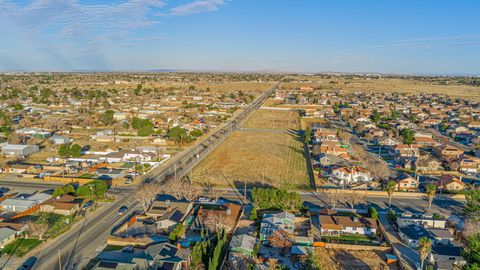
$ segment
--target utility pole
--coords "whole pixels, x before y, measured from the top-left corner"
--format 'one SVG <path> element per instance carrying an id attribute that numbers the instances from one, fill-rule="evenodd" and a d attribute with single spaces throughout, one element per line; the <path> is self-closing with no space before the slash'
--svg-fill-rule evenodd
<path id="1" fill-rule="evenodd" d="M 62 250 L 58 249 L 58 260 L 59 270 L 62 270 L 61 255 L 61 251 Z"/>
<path id="2" fill-rule="evenodd" d="M 247 202 L 247 187 L 246 180 L 244 180 L 244 197 L 245 205 Z"/>

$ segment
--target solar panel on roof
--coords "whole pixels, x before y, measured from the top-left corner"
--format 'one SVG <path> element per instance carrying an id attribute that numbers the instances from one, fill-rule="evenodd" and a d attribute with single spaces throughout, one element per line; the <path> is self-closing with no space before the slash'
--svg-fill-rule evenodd
<path id="1" fill-rule="evenodd" d="M 103 268 L 107 268 L 114 269 L 117 267 L 118 263 L 112 262 L 107 262 L 101 261 L 103 262 L 100 262 L 98 266 Z"/>
<path id="2" fill-rule="evenodd" d="M 163 263 L 162 267 L 157 270 L 173 270 L 175 265 L 175 263 L 168 262 L 164 262 L 166 263 Z"/>
<path id="3" fill-rule="evenodd" d="M 183 213 L 179 211 L 175 211 L 172 215 L 170 219 L 177 222 L 180 222 L 183 217 Z"/>
<path id="4" fill-rule="evenodd" d="M 176 249 L 171 247 L 166 246 L 160 251 L 159 255 L 164 257 L 171 256 L 169 257 L 175 256 L 175 255 L 177 251 Z"/>

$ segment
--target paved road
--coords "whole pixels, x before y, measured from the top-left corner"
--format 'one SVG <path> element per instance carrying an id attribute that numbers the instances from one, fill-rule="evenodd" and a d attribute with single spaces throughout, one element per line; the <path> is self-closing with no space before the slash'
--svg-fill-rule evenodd
<path id="1" fill-rule="evenodd" d="M 96 248 L 100 247 L 104 243 L 106 238 L 111 232 L 113 227 L 119 224 L 131 215 L 134 209 L 138 206 L 138 202 L 127 193 L 119 195 L 120 198 L 110 205 L 105 205 L 93 213 L 88 211 L 84 219 L 67 233 L 55 239 L 44 245 L 44 249 L 37 255 L 38 260 L 34 268 L 39 270 L 48 269 L 59 269 L 59 255 L 60 253 L 62 269 L 77 269 L 78 266 L 86 264 L 90 258 L 94 256 Z M 123 215 L 119 215 L 117 211 L 123 205 L 129 206 L 129 211 Z"/>
<path id="2" fill-rule="evenodd" d="M 0 186 L 5 187 L 27 188 L 42 189 L 54 189 L 60 186 L 62 186 L 65 184 L 53 183 L 43 183 L 39 181 L 31 182 L 20 182 L 21 180 L 14 181 L 12 180 L 2 180 L 4 179 L 0 180 Z"/>
<path id="3" fill-rule="evenodd" d="M 411 212 L 425 212 L 428 208 L 428 202 L 426 198 L 396 197 L 392 198 L 392 209 L 398 212 L 402 212 L 407 210 Z M 462 202 L 448 197 L 441 197 L 433 199 L 432 208 L 432 212 L 445 213 L 447 209 L 451 214 L 461 213 L 462 206 Z M 327 207 L 328 205 L 321 193 L 307 192 L 299 192 L 306 205 L 321 207 Z M 244 198 L 244 192 L 242 188 L 233 190 L 229 188 L 227 189 L 223 189 L 219 192 L 221 197 L 230 200 L 241 202 Z M 373 206 L 380 210 L 386 210 L 388 207 L 388 197 L 368 196 L 367 199 L 368 206 Z M 251 196 L 247 193 L 247 197 Z"/>
<path id="4" fill-rule="evenodd" d="M 134 211 L 138 204 L 132 197 L 132 191 L 124 191 L 114 203 L 105 206 L 92 213 L 87 213 L 86 218 L 65 234 L 45 245 L 45 249 L 38 254 L 39 261 L 34 269 L 58 269 L 58 253 L 60 248 L 62 265 L 62 269 L 81 269 L 80 266 L 84 266 L 90 259 L 94 257 L 99 250 L 96 250 L 105 244 L 105 240 L 110 234 L 114 226 L 121 224 L 124 219 Z M 426 199 L 412 198 L 394 198 L 392 201 L 393 209 L 400 211 L 425 211 L 428 207 L 428 203 Z M 307 203 L 319 206 L 326 206 L 321 194 L 310 192 L 301 192 L 302 199 Z M 459 206 L 460 202 L 448 198 L 434 199 L 433 210 L 438 211 L 449 207 L 453 208 Z M 243 190 L 238 190 L 226 189 L 222 191 L 222 197 L 232 200 L 239 201 L 243 201 Z M 380 209 L 387 209 L 388 198 L 376 197 L 368 197 L 368 203 Z M 129 212 L 124 215 L 118 215 L 117 210 L 123 205 L 129 205 Z M 17 185 L 24 185 L 24 183 L 14 183 Z"/>
<path id="5" fill-rule="evenodd" d="M 59 249 L 61 254 L 62 269 L 81 269 L 89 259 L 95 255 L 97 249 L 103 245 L 107 236 L 111 233 L 112 228 L 119 224 L 126 216 L 131 214 L 138 203 L 134 200 L 133 195 L 134 190 L 124 188 L 116 201 L 93 213 L 88 213 L 85 220 L 57 239 L 52 241 L 37 255 L 38 263 L 34 269 L 59 269 L 58 262 L 58 255 Z M 212 134 L 206 137 L 192 147 L 185 150 L 174 157 L 167 163 L 153 170 L 146 177 L 146 181 L 155 181 L 162 182 L 166 177 L 174 175 L 181 176 L 188 172 L 214 149 L 232 132 L 238 129 L 241 125 L 255 109 L 259 108 L 264 101 L 273 93 L 274 88 L 255 99 L 253 103 L 216 129 Z M 421 209 L 427 206 L 427 202 L 421 199 L 407 200 L 399 199 L 393 203 Z M 308 202 L 321 204 L 323 200 L 316 194 L 303 193 L 302 197 Z M 16 183 L 30 187 L 49 188 L 56 187 L 46 183 Z M 123 216 L 116 214 L 121 205 L 130 205 L 129 211 Z M 224 196 L 240 200 L 241 192 L 228 191 Z M 380 205 L 385 204 L 386 198 L 369 198 L 371 202 Z"/>
<path id="6" fill-rule="evenodd" d="M 105 242 L 106 237 L 110 234 L 113 228 L 120 223 L 125 216 L 131 215 L 138 202 L 134 201 L 133 194 L 134 190 L 126 189 L 116 189 L 124 192 L 116 201 L 103 207 L 99 212 L 87 217 L 83 222 L 82 226 L 77 226 L 49 244 L 45 245 L 45 249 L 37 255 L 39 261 L 34 268 L 40 270 L 47 269 L 56 270 L 60 269 L 58 259 L 59 249 L 61 254 L 62 269 L 81 269 L 96 253 L 96 249 L 102 246 Z M 173 175 L 182 176 L 188 172 L 214 149 L 233 131 L 237 129 L 248 117 L 253 111 L 259 108 L 262 104 L 275 90 L 276 86 L 257 98 L 248 106 L 241 111 L 232 116 L 231 119 L 221 125 L 208 136 L 204 138 L 192 147 L 185 150 L 175 156 L 168 162 L 151 171 L 145 178 L 145 181 L 152 181 L 163 182 L 165 178 Z M 131 204 L 127 213 L 123 217 L 117 214 L 118 209 L 123 205 L 127 205 Z M 29 185 L 45 188 L 46 184 L 27 183 Z M 54 186 L 47 186 L 51 188 Z"/>
<path id="7" fill-rule="evenodd" d="M 202 139 L 191 147 L 176 155 L 163 166 L 153 169 L 145 178 L 149 181 L 161 181 L 168 177 L 176 175 L 181 176 L 188 172 L 219 145 L 227 138 L 230 133 L 239 129 L 241 125 L 248 117 L 252 112 L 259 108 L 268 97 L 273 93 L 276 88 L 276 86 L 255 99 L 249 106 L 233 116 L 227 122 L 223 123 L 212 132 L 209 136 Z"/>

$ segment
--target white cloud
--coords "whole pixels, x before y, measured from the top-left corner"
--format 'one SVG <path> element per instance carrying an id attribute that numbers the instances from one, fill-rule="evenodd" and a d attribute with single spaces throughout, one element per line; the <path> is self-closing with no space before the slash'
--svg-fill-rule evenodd
<path id="1" fill-rule="evenodd" d="M 83 4 L 77 0 L 34 0 L 27 4 L 17 4 L 12 1 L 0 0 L 0 21 L 10 21 L 23 28 L 28 31 L 35 32 L 46 30 L 63 34 L 77 36 L 93 32 L 112 31 L 128 31 L 151 25 L 157 22 L 149 16 L 153 11 L 153 9 L 166 5 L 162 0 L 129 0 L 118 3 L 100 4 Z"/>
<path id="2" fill-rule="evenodd" d="M 187 4 L 181 5 L 171 9 L 171 11 L 169 15 L 179 16 L 210 12 L 217 11 L 221 5 L 225 4 L 225 0 L 197 0 L 195 1 Z"/>
<path id="3" fill-rule="evenodd" d="M 397 40 L 389 42 L 382 44 L 369 46 L 366 48 L 381 49 L 393 50 L 402 49 L 431 49 L 437 47 L 463 47 L 480 46 L 480 35 L 476 34 L 471 35 L 462 35 L 448 36 L 426 37 L 409 39 Z"/>

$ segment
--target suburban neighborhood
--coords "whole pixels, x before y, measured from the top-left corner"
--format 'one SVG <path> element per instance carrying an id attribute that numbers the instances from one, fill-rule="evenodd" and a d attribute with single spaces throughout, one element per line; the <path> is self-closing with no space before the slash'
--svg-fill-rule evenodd
<path id="1" fill-rule="evenodd" d="M 109 79 L 112 90 L 90 92 L 78 88 L 53 90 L 44 86 L 25 86 L 41 80 L 58 80 L 59 74 L 22 76 L 3 75 L 5 91 L 1 113 L 3 138 L 1 164 L 0 264 L 5 269 L 14 269 L 23 263 L 26 269 L 176 269 L 460 269 L 475 263 L 475 244 L 478 239 L 478 214 L 480 177 L 479 136 L 480 106 L 478 102 L 434 94 L 370 93 L 318 88 L 314 85 L 332 76 L 320 75 L 300 80 L 298 76 L 230 74 L 81 74 L 94 85 L 100 85 L 97 80 Z M 78 78 L 65 77 L 74 86 Z M 278 154 L 283 163 L 271 163 Z M 252 145 L 238 143 L 250 140 Z"/>

